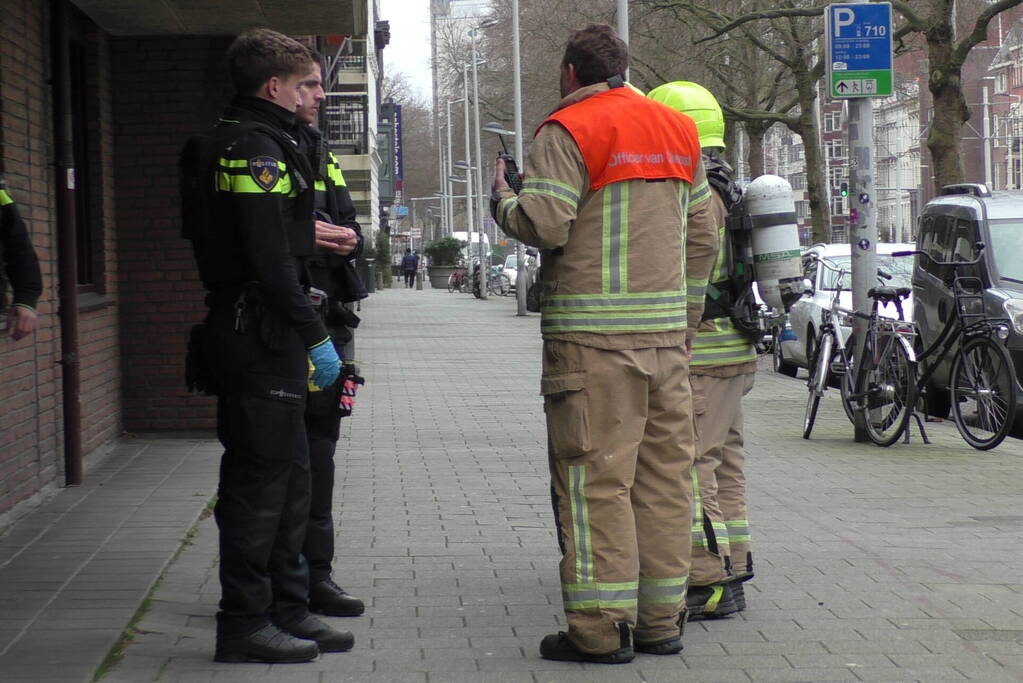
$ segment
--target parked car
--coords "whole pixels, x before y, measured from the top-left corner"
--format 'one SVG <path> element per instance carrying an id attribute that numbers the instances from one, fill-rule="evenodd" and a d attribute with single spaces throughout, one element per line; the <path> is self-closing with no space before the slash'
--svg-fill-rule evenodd
<path id="1" fill-rule="evenodd" d="M 506 256 L 504 264 L 501 268 L 501 272 L 508 276 L 511 282 L 511 289 L 515 292 L 517 275 L 517 257 L 514 253 Z M 526 254 L 524 260 L 527 270 L 527 288 L 530 283 L 530 273 L 536 269 L 532 267 L 535 258 L 533 255 Z"/>
<path id="2" fill-rule="evenodd" d="M 917 248 L 942 261 L 971 260 L 975 257 L 974 247 L 978 241 L 985 245 L 978 265 L 960 270 L 960 275 L 977 277 L 981 281 L 984 311 L 991 318 L 1007 318 L 1011 323 L 1006 343 L 1015 368 L 1018 384 L 1023 372 L 1023 192 L 990 191 L 981 183 L 945 186 L 940 196 L 929 201 L 920 215 Z M 915 256 L 912 280 L 915 319 L 923 345 L 929 346 L 942 331 L 953 296 L 944 267 L 935 266 L 927 257 Z M 946 418 L 950 409 L 948 386 L 952 353 L 935 371 L 928 392 L 928 413 Z M 1018 403 L 1015 434 L 1021 433 L 1021 409 Z"/>
<path id="3" fill-rule="evenodd" d="M 851 270 L 851 252 L 849 243 L 834 244 L 816 244 L 802 253 L 805 293 L 791 308 L 788 316 L 789 332 L 779 326 L 773 335 L 779 340 L 774 349 L 774 369 L 783 374 L 795 376 L 798 367 L 808 368 L 814 353 L 814 345 L 821 322 L 822 310 L 830 308 L 836 289 L 841 289 L 839 306 L 846 311 L 852 311 Z M 913 261 L 905 258 L 899 259 L 891 257 L 892 252 L 914 249 L 914 245 L 906 243 L 878 243 L 877 248 L 877 269 L 891 276 L 890 280 L 878 277 L 877 283 L 895 287 L 910 287 Z M 839 316 L 838 322 L 842 327 L 846 339 L 852 331 L 851 315 Z M 837 282 L 839 274 L 820 265 L 821 259 L 825 259 L 833 266 L 846 271 L 841 282 Z M 904 318 L 911 321 L 913 313 L 912 296 L 903 305 Z M 893 303 L 881 308 L 881 314 L 893 318 L 899 317 Z"/>

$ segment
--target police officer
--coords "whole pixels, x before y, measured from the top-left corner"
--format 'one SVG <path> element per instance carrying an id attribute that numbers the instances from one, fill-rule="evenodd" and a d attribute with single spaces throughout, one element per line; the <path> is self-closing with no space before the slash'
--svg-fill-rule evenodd
<path id="1" fill-rule="evenodd" d="M 324 326 L 303 289 L 301 255 L 312 253 L 312 174 L 286 131 L 293 127 L 299 86 L 312 69 L 312 57 L 302 44 L 271 30 L 257 29 L 239 36 L 228 50 L 227 62 L 237 93 L 217 127 L 207 134 L 191 138 L 182 153 L 183 223 L 187 237 L 191 238 L 210 308 L 201 345 L 208 370 L 203 382 L 218 395 L 218 435 L 224 447 L 215 515 L 220 533 L 220 575 L 222 594 L 217 620 L 216 661 L 302 662 L 316 658 L 319 652 L 349 650 L 355 641 L 351 633 L 334 630 L 308 612 L 308 571 L 301 553 L 309 507 L 309 460 L 303 418 L 309 362 L 316 368 L 311 381 L 320 388 L 331 386 L 339 376 L 340 361 Z"/>
<path id="2" fill-rule="evenodd" d="M 745 597 L 741 581 L 751 578 L 753 573 L 745 490 L 742 397 L 752 389 L 757 365 L 756 347 L 732 321 L 730 307 L 718 304 L 718 300 L 736 301 L 740 292 L 732 292 L 731 265 L 737 261 L 732 258 L 726 225 L 729 205 L 741 196 L 734 185 L 732 169 L 718 155 L 724 147 L 724 119 L 718 102 L 706 88 L 694 82 L 678 81 L 656 87 L 648 96 L 690 116 L 696 124 L 711 189 L 711 208 L 721 245 L 711 276 L 704 311 L 693 346 L 690 371 L 697 441 L 695 475 L 698 482 L 693 531 L 693 555 L 687 603 L 691 618 L 727 616 L 745 608 Z"/>
<path id="3" fill-rule="evenodd" d="M 17 341 L 30 334 L 36 329 L 38 322 L 35 308 L 42 289 L 42 280 L 38 260 L 29 238 L 28 232 L 15 203 L 8 193 L 4 180 L 0 176 L 0 265 L 4 266 L 0 277 L 0 295 L 4 294 L 3 275 L 7 278 L 13 288 L 13 302 L 8 318 L 11 337 Z"/>
<path id="4" fill-rule="evenodd" d="M 310 389 L 305 416 L 312 479 L 309 518 L 303 552 L 309 566 L 309 606 L 312 611 L 332 616 L 360 616 L 364 611 L 364 603 L 341 588 L 331 578 L 334 553 L 334 527 L 332 515 L 332 498 L 334 483 L 334 455 L 340 431 L 342 393 L 345 376 L 351 381 L 356 372 L 352 362 L 354 337 L 352 329 L 359 321 L 347 304 L 367 296 L 350 263 L 362 252 L 363 240 L 355 209 L 336 158 L 326 147 L 316 124 L 320 103 L 325 99 L 320 56 L 315 54 L 313 70 L 300 86 L 301 103 L 296 112 L 297 125 L 295 131 L 300 153 L 308 159 L 315 179 L 314 208 L 317 242 L 316 254 L 308 262 L 309 277 L 320 300 L 317 308 L 344 363 L 343 377 L 322 391 Z"/>

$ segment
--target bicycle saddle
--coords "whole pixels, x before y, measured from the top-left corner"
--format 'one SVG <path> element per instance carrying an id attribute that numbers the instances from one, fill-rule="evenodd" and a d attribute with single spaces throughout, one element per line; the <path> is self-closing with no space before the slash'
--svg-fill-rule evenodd
<path id="1" fill-rule="evenodd" d="M 867 294 L 871 298 L 883 303 L 887 303 L 905 299 L 911 294 L 912 290 L 908 287 L 895 287 L 879 286 L 870 289 Z"/>

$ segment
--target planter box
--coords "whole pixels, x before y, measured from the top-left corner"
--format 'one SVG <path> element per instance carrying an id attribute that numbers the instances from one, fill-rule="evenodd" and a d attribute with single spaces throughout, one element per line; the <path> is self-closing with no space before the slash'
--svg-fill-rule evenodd
<path id="1" fill-rule="evenodd" d="M 430 265 L 428 269 L 429 278 L 432 288 L 441 289 L 446 289 L 448 280 L 450 276 L 457 268 L 457 266 L 448 266 Z"/>

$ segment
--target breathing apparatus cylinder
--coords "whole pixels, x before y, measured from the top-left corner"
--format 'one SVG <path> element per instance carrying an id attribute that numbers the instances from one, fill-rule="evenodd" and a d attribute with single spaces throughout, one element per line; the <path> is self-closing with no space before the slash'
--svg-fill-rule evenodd
<path id="1" fill-rule="evenodd" d="M 785 179 L 774 175 L 762 175 L 753 180 L 744 191 L 746 212 L 752 225 L 752 240 L 755 276 L 761 296 L 766 303 L 779 311 L 787 312 L 793 303 L 802 295 L 803 283 L 797 222 L 791 186 Z"/>

